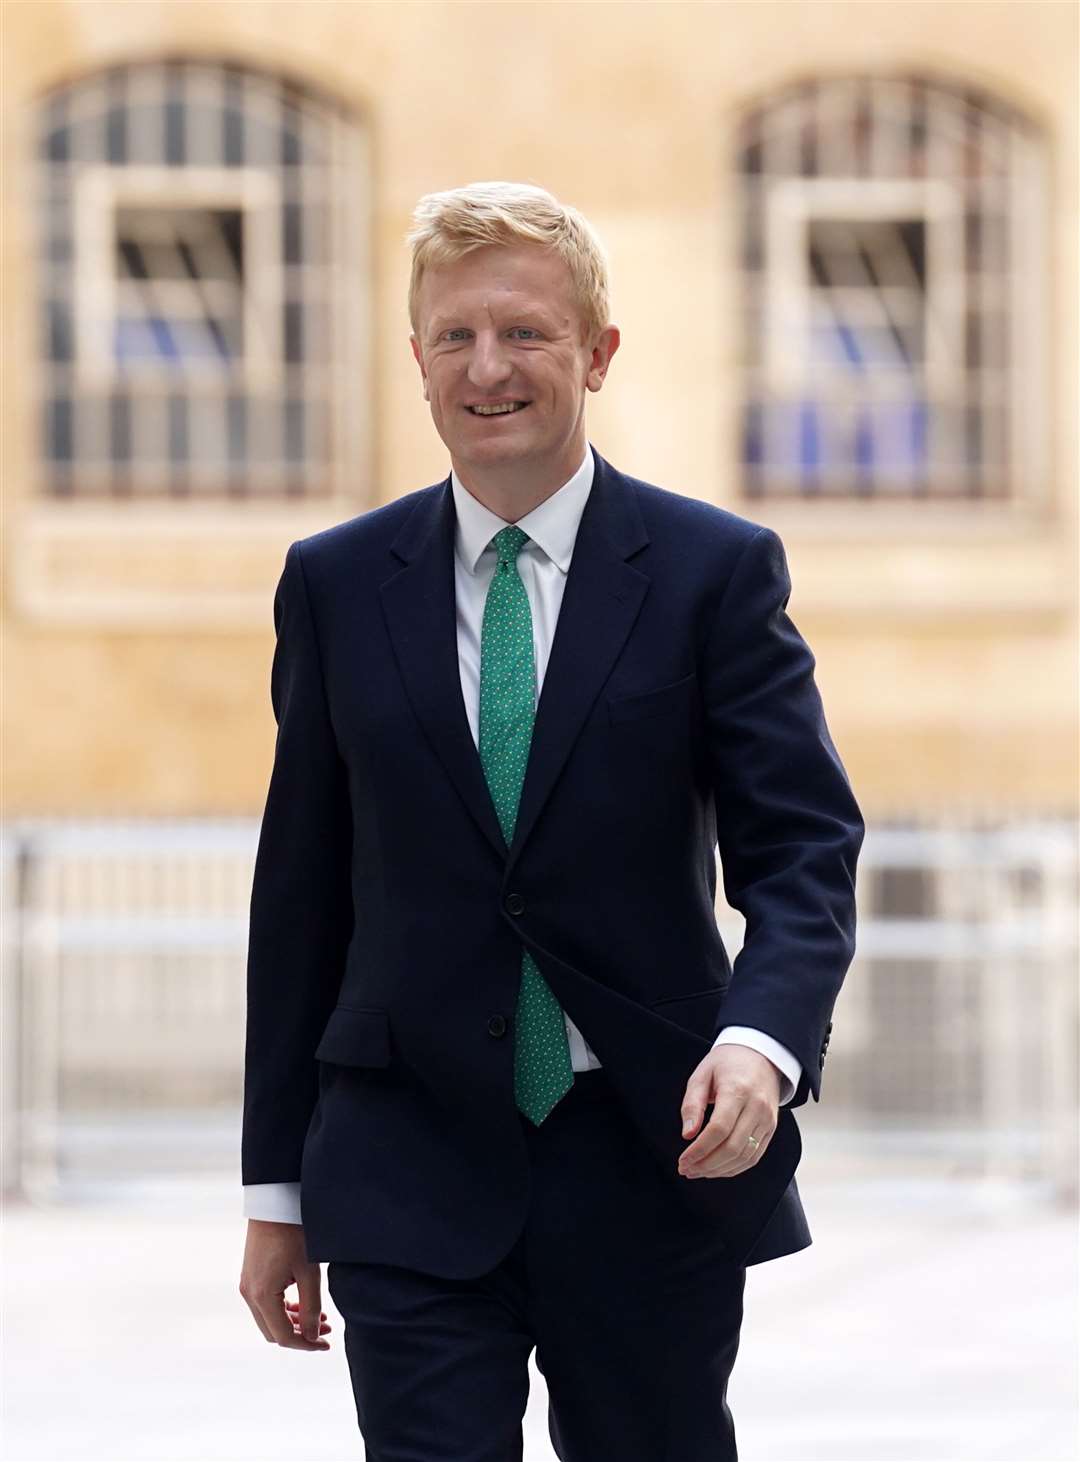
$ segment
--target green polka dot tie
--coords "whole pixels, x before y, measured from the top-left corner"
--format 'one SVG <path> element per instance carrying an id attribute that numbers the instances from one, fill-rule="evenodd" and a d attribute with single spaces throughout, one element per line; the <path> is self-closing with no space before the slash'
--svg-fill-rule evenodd
<path id="1" fill-rule="evenodd" d="M 529 535 L 515 525 L 508 525 L 492 538 L 499 557 L 485 600 L 481 634 L 479 733 L 480 759 L 507 845 L 511 843 L 528 756 L 535 715 L 536 684 L 531 614 L 527 594 L 517 569 L 516 557 Z M 524 949 L 515 1027 L 514 1077 L 516 1106 L 538 1126 L 574 1083 L 564 1013 L 528 951 Z"/>

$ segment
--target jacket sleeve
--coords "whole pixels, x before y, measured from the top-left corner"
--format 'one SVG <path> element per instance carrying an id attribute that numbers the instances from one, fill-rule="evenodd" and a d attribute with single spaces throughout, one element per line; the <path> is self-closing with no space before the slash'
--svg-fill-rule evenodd
<path id="1" fill-rule="evenodd" d="M 257 848 L 250 905 L 242 1140 L 242 1181 L 245 1185 L 299 1181 L 303 1143 L 318 1096 L 318 1068 L 313 1053 L 337 997 L 352 929 L 351 877 L 351 815 L 347 775 L 331 725 L 316 634 L 299 542 L 290 545 L 274 599 L 276 642 L 271 671 L 271 699 L 277 727 L 274 759 Z"/>
<path id="2" fill-rule="evenodd" d="M 743 546 L 710 619 L 705 652 L 704 693 L 710 767 L 716 807 L 717 836 L 726 900 L 746 918 L 745 935 L 722 1012 L 724 1026 L 748 1026 L 769 1034 L 797 1057 L 803 1071 L 790 1105 L 801 1105 L 810 1093 L 818 1101 L 832 1009 L 855 949 L 855 871 L 865 827 L 844 769 L 828 730 L 814 677 L 815 657 L 785 611 L 792 587 L 783 545 L 775 531 L 761 526 Z"/>

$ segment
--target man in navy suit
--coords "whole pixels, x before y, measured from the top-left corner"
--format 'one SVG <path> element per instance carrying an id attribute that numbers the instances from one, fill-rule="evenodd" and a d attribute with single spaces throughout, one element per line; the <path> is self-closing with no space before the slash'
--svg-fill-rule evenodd
<path id="1" fill-rule="evenodd" d="M 584 217 L 537 187 L 488 182 L 421 199 L 411 229 L 410 337 L 434 423 L 452 461 L 450 477 L 290 546 L 277 590 L 271 691 L 278 732 L 252 887 L 242 1161 L 248 1231 L 240 1289 L 265 1339 L 298 1350 L 326 1349 L 320 1261 L 342 1318 L 357 1415 L 369 1462 L 511 1462 L 520 1459 L 530 1353 L 547 1380 L 551 1441 L 562 1462 L 716 1462 L 737 1457 L 727 1387 L 738 1346 L 746 1268 L 811 1243 L 794 1175 L 802 1147 L 792 1108 L 819 1094 L 833 1006 L 854 951 L 854 881 L 864 825 L 824 719 L 811 652 L 785 612 L 791 587 L 782 542 L 767 526 L 619 472 L 586 439 L 585 393 L 600 390 L 621 337 L 609 320 L 605 253 Z M 717 849 L 728 901 L 746 917 L 745 942 L 732 968 L 714 918 Z"/>

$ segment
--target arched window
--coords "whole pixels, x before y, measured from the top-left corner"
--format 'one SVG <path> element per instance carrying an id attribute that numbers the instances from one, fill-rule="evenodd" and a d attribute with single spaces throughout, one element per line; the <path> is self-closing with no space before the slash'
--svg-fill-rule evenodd
<path id="1" fill-rule="evenodd" d="M 36 132 L 43 373 L 40 440 L 46 493 L 73 498 L 280 498 L 333 495 L 365 446 L 367 172 L 363 130 L 329 99 L 281 78 L 223 63 L 167 59 L 111 68 L 54 91 L 39 103 Z"/>
<path id="2" fill-rule="evenodd" d="M 744 489 L 750 497 L 825 497 L 1007 499 L 1029 491 L 1041 468 L 1045 394 L 1040 373 L 1046 326 L 1043 235 L 1046 200 L 1040 138 L 1031 124 L 999 99 L 978 90 L 912 76 L 812 80 L 795 84 L 743 114 L 738 129 L 742 323 L 741 449 Z"/>

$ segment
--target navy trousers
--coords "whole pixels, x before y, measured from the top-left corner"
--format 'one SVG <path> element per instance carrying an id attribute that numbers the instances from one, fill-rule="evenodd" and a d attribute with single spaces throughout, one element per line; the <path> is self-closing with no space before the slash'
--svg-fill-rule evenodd
<path id="1" fill-rule="evenodd" d="M 550 1441 L 560 1462 L 733 1462 L 738 1456 L 726 1389 L 738 1348 L 746 1270 L 728 1260 L 713 1226 L 685 1209 L 622 1109 L 602 1068 L 576 1073 L 572 1088 L 538 1128 L 522 1115 L 532 1158 L 532 1200 L 525 1227 L 506 1258 L 478 1279 L 449 1280 L 393 1265 L 329 1261 L 328 1290 L 345 1323 L 344 1342 L 367 1462 L 521 1462 L 530 1352 L 548 1385 Z"/>

